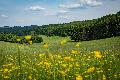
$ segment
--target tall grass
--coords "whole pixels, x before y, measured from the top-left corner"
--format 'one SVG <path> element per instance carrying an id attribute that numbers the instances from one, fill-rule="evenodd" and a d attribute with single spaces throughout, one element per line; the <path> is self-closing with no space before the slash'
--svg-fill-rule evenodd
<path id="1" fill-rule="evenodd" d="M 48 80 L 119 80 L 120 78 L 120 52 L 120 37 L 116 37 L 98 40 L 88 41 L 78 42 L 80 43 L 70 41 L 70 39 L 68 38 L 53 37 L 49 37 L 43 36 L 44 42 L 39 44 L 28 45 L 22 44 L 24 45 L 19 44 L 0 42 L 0 80 Z"/>

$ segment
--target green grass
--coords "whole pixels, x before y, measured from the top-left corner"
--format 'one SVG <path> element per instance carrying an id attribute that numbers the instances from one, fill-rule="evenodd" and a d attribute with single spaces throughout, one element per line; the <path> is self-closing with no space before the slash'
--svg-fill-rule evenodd
<path id="1" fill-rule="evenodd" d="M 115 50 L 120 48 L 120 37 L 110 38 L 98 40 L 86 41 L 82 41 L 80 47 L 78 48 L 74 47 L 77 42 L 73 42 L 68 38 L 60 37 L 56 36 L 54 37 L 50 37 L 42 36 L 44 41 L 45 42 L 40 43 L 36 43 L 32 45 L 20 44 L 19 45 L 21 46 L 20 51 L 23 53 L 42 53 L 46 51 L 48 51 L 42 47 L 44 43 L 48 43 L 48 45 L 51 52 L 52 50 L 52 52 L 60 50 L 61 47 L 62 48 L 62 51 L 66 51 L 67 49 L 67 51 L 72 49 L 76 49 L 82 51 L 88 51 L 99 50 L 103 51 L 107 49 L 108 51 L 108 49 L 111 50 Z M 17 44 L 13 43 L 5 42 L 0 42 L 0 52 L 3 54 L 15 53 L 19 52 L 16 50 L 18 50 L 17 48 Z M 67 40 L 67 43 L 62 46 L 62 47 L 60 45 L 60 41 L 62 41 L 63 40 Z"/>
<path id="2" fill-rule="evenodd" d="M 80 42 L 80 46 L 78 47 L 74 46 L 78 43 L 71 41 L 67 36 L 66 38 L 62 37 L 55 36 L 53 37 L 47 37 L 42 35 L 44 42 L 42 43 L 36 43 L 31 45 L 21 44 L 12 43 L 4 42 L 0 42 L 0 80 L 4 80 L 5 76 L 6 76 L 10 77 L 7 79 L 16 80 L 18 79 L 23 80 L 30 80 L 30 77 L 32 78 L 31 80 L 75 80 L 76 77 L 80 76 L 85 80 L 101 80 L 104 78 L 112 80 L 119 80 L 120 78 L 120 37 L 115 37 L 104 39 L 88 41 L 84 41 Z M 101 53 L 100 55 L 102 55 L 102 58 L 96 58 L 94 54 L 94 51 L 97 51 Z M 87 70 L 93 68 L 94 66 L 95 70 L 92 71 L 87 73 Z M 68 41 L 63 45 L 60 44 L 61 40 L 62 42 L 64 40 Z M 48 48 L 44 48 L 43 46 L 45 42 L 46 43 L 48 44 Z M 78 54 L 72 54 L 71 51 L 73 50 L 77 51 Z M 5 69 L 8 69 L 8 71 L 5 71 Z M 68 58 L 66 61 L 66 57 Z M 67 67 L 65 66 L 66 64 L 67 66 Z"/>

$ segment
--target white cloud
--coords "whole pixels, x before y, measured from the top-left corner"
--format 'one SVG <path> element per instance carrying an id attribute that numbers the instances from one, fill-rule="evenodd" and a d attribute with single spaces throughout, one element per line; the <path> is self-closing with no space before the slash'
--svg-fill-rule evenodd
<path id="1" fill-rule="evenodd" d="M 92 7 L 101 6 L 103 3 L 97 0 L 75 0 L 76 2 L 69 4 L 65 4 L 59 5 L 60 8 L 67 9 L 72 9 L 86 7 Z"/>
<path id="2" fill-rule="evenodd" d="M 63 19 L 68 19 L 70 17 L 65 15 L 60 15 L 59 17 Z"/>
<path id="3" fill-rule="evenodd" d="M 1 14 L 0 17 L 3 18 L 8 18 L 8 16 L 4 14 Z"/>
<path id="4" fill-rule="evenodd" d="M 39 11 L 44 10 L 46 9 L 38 5 L 34 5 L 36 6 L 32 6 L 27 9 L 28 10 L 35 11 Z"/>
<path id="5" fill-rule="evenodd" d="M 70 11 L 65 10 L 61 10 L 57 12 L 62 14 L 66 13 Z"/>
<path id="6" fill-rule="evenodd" d="M 92 7 L 97 6 L 103 5 L 101 4 L 103 3 L 97 0 L 80 0 L 79 3 L 85 5 L 90 6 L 94 6 Z"/>
<path id="7" fill-rule="evenodd" d="M 66 4 L 68 5 L 63 4 L 58 7 L 62 8 L 71 9 L 82 7 L 82 5 L 77 3 L 78 4 Z"/>
<path id="8" fill-rule="evenodd" d="M 69 12 L 70 11 L 65 10 L 61 9 L 63 10 L 55 11 L 46 11 L 45 14 L 47 16 L 56 16 L 63 15 Z"/>

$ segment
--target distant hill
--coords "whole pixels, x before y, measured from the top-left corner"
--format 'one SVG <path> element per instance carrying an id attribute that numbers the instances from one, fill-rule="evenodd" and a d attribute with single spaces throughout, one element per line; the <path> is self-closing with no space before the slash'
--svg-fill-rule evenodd
<path id="1" fill-rule="evenodd" d="M 9 33 L 19 35 L 19 36 L 24 35 L 40 35 L 55 36 L 53 35 L 58 36 L 70 36 L 72 40 L 78 41 L 83 40 L 89 40 L 105 38 L 116 36 L 120 36 L 120 11 L 115 14 L 110 14 L 97 19 L 89 20 L 80 21 L 76 21 L 68 23 L 58 24 L 53 24 L 38 26 L 37 25 L 27 26 L 22 27 L 20 26 L 8 27 L 10 26 L 0 27 L 0 33 L 8 34 Z"/>

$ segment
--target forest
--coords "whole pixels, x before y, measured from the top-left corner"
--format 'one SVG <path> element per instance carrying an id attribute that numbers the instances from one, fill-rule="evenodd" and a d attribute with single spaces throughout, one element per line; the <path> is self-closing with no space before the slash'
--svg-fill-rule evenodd
<path id="1" fill-rule="evenodd" d="M 70 36 L 71 40 L 78 41 L 82 41 L 91 40 L 107 38 L 111 37 L 120 36 L 120 11 L 115 14 L 110 14 L 97 19 L 88 20 L 80 21 L 76 21 L 68 23 L 56 24 L 43 25 L 41 26 L 35 25 L 20 27 L 22 26 L 16 26 L 12 27 L 8 26 L 0 27 L 0 36 L 4 36 L 7 34 L 7 35 L 9 34 L 18 36 L 33 35 L 31 36 L 38 35 L 55 36 L 61 36 L 63 37 Z M 0 37 L 1 38 L 3 37 Z M 1 40 L 3 39 L 0 39 Z"/>

